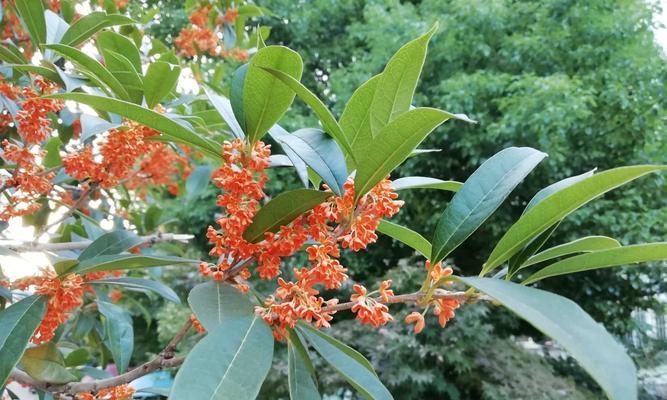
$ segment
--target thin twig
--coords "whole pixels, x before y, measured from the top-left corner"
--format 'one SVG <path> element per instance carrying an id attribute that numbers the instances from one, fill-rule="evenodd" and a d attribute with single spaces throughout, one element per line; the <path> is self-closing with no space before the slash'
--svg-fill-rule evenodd
<path id="1" fill-rule="evenodd" d="M 75 250 L 79 250 L 87 248 L 93 241 L 88 240 L 84 240 L 77 242 L 49 243 L 22 242 L 24 243 L 14 245 L 10 244 L 6 244 L 6 247 L 16 252 L 37 251 L 52 251 Z M 142 241 L 142 246 L 146 244 L 150 245 L 161 242 L 172 241 L 185 241 L 193 239 L 195 235 L 186 234 L 164 233 L 153 234 L 141 237 Z M 0 245 L 5 245 L 1 241 Z"/>

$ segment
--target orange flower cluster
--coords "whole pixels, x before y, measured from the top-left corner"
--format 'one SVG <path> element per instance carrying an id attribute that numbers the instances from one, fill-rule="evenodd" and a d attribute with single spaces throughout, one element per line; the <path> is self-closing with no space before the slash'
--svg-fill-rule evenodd
<path id="1" fill-rule="evenodd" d="M 190 319 L 191 322 L 196 331 L 200 333 L 205 333 L 206 331 L 202 324 L 201 323 L 196 317 L 194 314 L 191 314 Z"/>
<path id="2" fill-rule="evenodd" d="M 357 314 L 356 318 L 363 324 L 368 324 L 374 327 L 379 327 L 393 320 L 393 317 L 389 314 L 387 306 L 379 302 L 378 300 L 388 301 L 389 296 L 393 296 L 393 291 L 388 288 L 391 286 L 391 280 L 382 281 L 378 290 L 380 295 L 378 299 L 370 297 L 373 293 L 367 294 L 367 288 L 357 284 L 353 285 L 353 289 L 356 293 L 351 296 L 351 301 L 357 303 L 352 307 L 351 311 Z"/>
<path id="3" fill-rule="evenodd" d="M 96 161 L 92 145 L 87 145 L 79 152 L 69 154 L 63 158 L 63 166 L 68 174 L 78 180 L 89 179 L 98 183 L 104 188 L 110 188 L 117 185 L 124 180 L 130 190 L 142 187 L 148 184 L 173 185 L 173 176 L 182 172 L 189 173 L 187 165 L 187 158 L 179 155 L 167 145 L 163 143 L 148 141 L 149 137 L 159 134 L 157 130 L 132 122 L 127 122 L 123 127 L 109 130 L 108 135 L 99 145 L 100 161 Z M 141 160 L 136 170 L 137 160 Z M 175 188 L 169 188 L 172 193 Z"/>
<path id="4" fill-rule="evenodd" d="M 76 397 L 77 400 L 132 400 L 135 390 L 127 384 L 116 386 L 116 387 L 101 389 L 97 392 L 97 396 L 90 393 L 78 393 Z"/>
<path id="5" fill-rule="evenodd" d="M 63 278 L 59 278 L 53 270 L 48 269 L 44 269 L 41 275 L 21 279 L 16 282 L 16 287 L 22 290 L 26 290 L 31 286 L 35 286 L 35 293 L 48 296 L 47 309 L 42 321 L 33 336 L 31 340 L 34 344 L 41 344 L 49 341 L 54 337 L 55 331 L 59 325 L 67 321 L 70 315 L 70 312 L 82 304 L 82 298 L 84 291 L 84 282 L 81 276 L 74 274 L 67 275 Z"/>
<path id="6" fill-rule="evenodd" d="M 438 317 L 439 324 L 443 328 L 446 326 L 447 322 L 455 316 L 455 310 L 462 304 L 458 299 L 439 298 L 441 299 L 434 299 L 429 303 L 434 306 L 434 315 Z M 427 260 L 425 264 L 426 269 L 431 271 L 429 277 L 431 285 L 434 285 L 442 279 L 452 275 L 453 271 L 451 267 L 443 267 L 441 263 L 436 264 L 431 270 L 430 261 Z M 405 322 L 409 324 L 415 323 L 414 332 L 419 334 L 425 327 L 424 315 L 422 313 L 414 312 L 405 317 Z"/>
<path id="7" fill-rule="evenodd" d="M 220 26 L 223 24 L 233 24 L 238 16 L 238 9 L 234 8 L 228 8 L 223 16 L 218 16 L 213 27 L 206 26 L 210 19 L 209 15 L 212 10 L 212 5 L 206 5 L 198 8 L 188 17 L 193 26 L 183 28 L 174 42 L 181 55 L 192 57 L 199 55 L 207 55 L 213 57 L 231 58 L 240 62 L 246 62 L 249 58 L 249 53 L 245 50 L 238 48 L 234 48 L 226 51 L 220 43 Z"/>
<path id="8" fill-rule="evenodd" d="M 51 135 L 51 120 L 46 115 L 52 112 L 60 112 L 64 106 L 64 102 L 57 100 L 39 98 L 40 94 L 31 87 L 21 87 L 20 96 L 24 99 L 19 102 L 21 108 L 16 116 L 18 132 L 21 136 L 26 144 L 39 144 Z M 58 87 L 56 84 L 37 79 L 35 83 L 39 88 L 42 95 L 53 93 Z"/>
<path id="9" fill-rule="evenodd" d="M 11 195 L 9 204 L 0 207 L 0 220 L 6 221 L 13 217 L 30 214 L 37 211 L 41 206 L 37 202 L 41 195 L 47 194 L 52 188 L 52 180 L 54 176 L 54 172 L 48 172 L 40 165 L 36 163 L 37 156 L 42 157 L 46 154 L 43 150 L 36 154 L 24 147 L 20 147 L 10 143 L 5 139 L 2 143 L 3 152 L 2 157 L 6 162 L 15 164 L 12 176 L 3 180 L 2 185 L 6 187 L 12 187 L 16 189 Z"/>

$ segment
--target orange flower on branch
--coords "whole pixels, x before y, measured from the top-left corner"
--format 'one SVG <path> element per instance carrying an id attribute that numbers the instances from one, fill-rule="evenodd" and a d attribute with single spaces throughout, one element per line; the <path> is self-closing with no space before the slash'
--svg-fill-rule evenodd
<path id="1" fill-rule="evenodd" d="M 109 388 L 101 389 L 97 392 L 97 395 L 93 395 L 90 393 L 79 393 L 75 396 L 77 400 L 132 400 L 135 390 L 135 389 L 126 384 L 118 386 Z"/>
<path id="2" fill-rule="evenodd" d="M 405 321 L 408 324 L 415 324 L 414 328 L 414 332 L 418 334 L 419 333 L 423 330 L 425 326 L 425 322 L 423 314 L 422 314 L 418 312 L 413 312 L 406 316 Z"/>
<path id="3" fill-rule="evenodd" d="M 226 10 L 222 20 L 226 23 L 233 24 L 237 18 L 238 16 L 238 9 L 236 8 L 231 7 Z"/>
<path id="4" fill-rule="evenodd" d="M 197 8 L 189 17 L 189 20 L 195 25 L 201 28 L 205 26 L 208 20 L 210 11 L 211 11 L 212 7 L 211 5 L 201 7 Z"/>
<path id="5" fill-rule="evenodd" d="M 351 300 L 356 303 L 352 308 L 351 311 L 357 314 L 356 318 L 363 324 L 367 324 L 376 327 L 384 325 L 394 318 L 389 314 L 387 305 L 378 302 L 377 299 L 372 298 L 367 295 L 367 289 L 361 285 L 355 284 L 352 289 L 356 292 L 351 296 Z M 382 290 L 388 295 L 386 288 Z"/>
<path id="6" fill-rule="evenodd" d="M 82 298 L 84 290 L 82 277 L 75 274 L 66 275 L 65 277 L 59 278 L 53 270 L 48 269 L 44 269 L 39 276 L 25 278 L 21 279 L 16 282 L 16 287 L 22 290 L 26 290 L 30 287 L 34 285 L 36 294 L 48 296 L 47 309 L 42 321 L 33 336 L 31 340 L 34 344 L 41 344 L 49 341 L 54 337 L 55 331 L 59 325 L 65 323 L 68 319 L 71 312 L 82 304 Z"/>

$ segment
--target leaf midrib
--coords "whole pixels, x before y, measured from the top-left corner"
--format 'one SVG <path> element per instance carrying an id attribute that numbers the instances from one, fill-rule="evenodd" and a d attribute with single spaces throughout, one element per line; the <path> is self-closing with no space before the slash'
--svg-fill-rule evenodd
<path id="1" fill-rule="evenodd" d="M 257 316 L 254 316 L 252 322 L 248 328 L 241 342 L 220 381 L 212 393 L 209 399 L 210 400 L 214 399 L 218 391 L 223 384 L 236 359 L 243 349 L 246 341 L 250 334 L 255 323 L 257 322 L 258 318 Z"/>

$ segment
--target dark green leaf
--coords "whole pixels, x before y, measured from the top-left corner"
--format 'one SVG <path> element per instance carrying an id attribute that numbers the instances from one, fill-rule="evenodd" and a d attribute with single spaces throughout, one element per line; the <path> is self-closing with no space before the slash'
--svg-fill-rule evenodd
<path id="1" fill-rule="evenodd" d="M 428 258 L 431 253 L 431 244 L 420 234 L 406 227 L 385 220 L 381 220 L 377 228 L 378 231 L 403 243 L 422 254 L 424 257 Z"/>
<path id="2" fill-rule="evenodd" d="M 245 231 L 243 235 L 244 239 L 250 242 L 256 243 L 264 239 L 264 232 L 274 232 L 279 231 L 280 227 L 288 224 L 300 215 L 321 203 L 331 196 L 331 193 L 308 189 L 298 189 L 281 193 L 270 201 L 263 207 L 259 210 L 250 226 Z"/>
<path id="3" fill-rule="evenodd" d="M 258 315 L 225 319 L 220 325 L 206 335 L 190 352 L 176 375 L 169 398 L 176 399 L 220 400 L 233 399 L 255 399 L 271 366 L 273 355 L 274 339 L 269 328 Z"/>
<path id="4" fill-rule="evenodd" d="M 141 57 L 139 51 L 132 41 L 126 37 L 118 33 L 111 31 L 103 31 L 98 34 L 96 38 L 96 44 L 99 51 L 106 58 L 106 54 L 109 50 L 122 55 L 128 59 L 134 68 L 136 72 L 142 71 L 141 64 Z"/>
<path id="5" fill-rule="evenodd" d="M 195 286 L 191 291 L 188 297 L 188 302 L 192 310 L 207 331 L 211 332 L 226 319 L 243 317 L 252 315 L 254 308 L 248 296 L 229 284 L 214 281 L 211 281 Z"/>
<path id="6" fill-rule="evenodd" d="M 122 308 L 116 305 L 98 299 L 97 303 L 99 311 L 104 317 L 105 343 L 110 350 L 119 373 L 124 373 L 129 365 L 134 346 L 134 336 L 132 320 L 129 314 Z"/>
<path id="7" fill-rule="evenodd" d="M 188 199 L 194 199 L 198 197 L 201 193 L 209 184 L 212 171 L 209 166 L 197 166 L 191 173 L 188 177 L 186 183 L 186 191 Z"/>
<path id="8" fill-rule="evenodd" d="M 291 400 L 309 400 L 322 399 L 318 391 L 311 372 L 313 369 L 311 361 L 305 348 L 301 342 L 295 331 L 294 334 L 290 334 L 288 345 L 288 381 L 290 397 Z"/>
<path id="9" fill-rule="evenodd" d="M 345 158 L 337 143 L 322 131 L 318 129 L 308 128 L 304 128 L 296 131 L 289 135 L 284 135 L 279 138 L 280 143 L 283 147 L 288 147 L 302 159 L 308 166 L 314 170 L 331 189 L 336 195 L 341 196 L 343 191 L 343 186 L 347 178 L 348 173 L 346 169 Z"/>
<path id="10" fill-rule="evenodd" d="M 132 232 L 123 230 L 119 230 L 106 233 L 95 240 L 79 255 L 78 260 L 83 261 L 95 257 L 106 255 L 112 255 L 119 254 L 143 243 L 143 239 L 142 239 Z"/>
<path id="11" fill-rule="evenodd" d="M 496 154 L 481 165 L 466 181 L 461 189 L 456 193 L 439 219 L 433 241 L 433 250 L 430 261 L 434 264 L 442 260 L 471 235 L 498 208 L 511 192 L 535 167 L 547 155 L 534 149 L 526 147 L 519 148 L 511 147 Z"/>
<path id="12" fill-rule="evenodd" d="M 97 32 L 104 28 L 112 26 L 132 24 L 135 22 L 132 19 L 120 14 L 110 14 L 99 12 L 93 12 L 87 15 L 83 16 L 71 25 L 60 41 L 60 43 L 74 47 L 82 43 L 93 36 Z"/>
<path id="13" fill-rule="evenodd" d="M 252 143 L 257 141 L 280 119 L 290 106 L 295 96 L 294 92 L 276 77 L 262 68 L 271 68 L 282 72 L 298 80 L 301 76 L 303 67 L 301 57 L 295 52 L 283 46 L 269 46 L 259 50 L 251 59 L 244 83 L 243 92 L 243 113 L 248 140 Z"/>
<path id="14" fill-rule="evenodd" d="M 129 277 L 123 277 L 119 278 L 108 278 L 97 280 L 87 282 L 93 285 L 118 285 L 129 289 L 143 292 L 150 291 L 155 292 L 167 300 L 180 304 L 180 300 L 175 292 L 169 287 L 159 282 L 153 280 Z"/>
<path id="15" fill-rule="evenodd" d="M 159 266 L 176 265 L 195 264 L 200 261 L 194 260 L 190 260 L 177 257 L 161 256 L 126 255 L 106 255 L 90 258 L 82 261 L 74 268 L 67 272 L 72 273 L 83 273 L 101 271 L 108 271 L 120 269 L 124 270 L 155 267 Z"/>
<path id="16" fill-rule="evenodd" d="M 526 262 L 522 264 L 522 268 L 553 259 L 559 257 L 576 253 L 582 253 L 608 249 L 620 247 L 621 245 L 617 240 L 604 236 L 587 236 L 543 251 L 529 258 Z"/>
<path id="17" fill-rule="evenodd" d="M 300 333 L 302 333 L 319 354 L 336 370 L 363 396 L 368 399 L 378 400 L 387 399 L 393 399 L 391 394 L 378 378 L 371 365 L 360 353 L 323 332 L 313 328 L 305 324 L 299 324 L 297 327 Z"/>
<path id="18" fill-rule="evenodd" d="M 41 381 L 52 383 L 61 384 L 76 380 L 76 377 L 71 374 L 65 367 L 65 362 L 61 354 L 53 342 L 49 342 L 39 346 L 27 349 L 21 359 L 20 364 L 22 368 L 28 375 Z"/>
<path id="19" fill-rule="evenodd" d="M 0 360 L 0 386 L 4 385 L 9 375 L 16 364 L 21 358 L 30 339 L 41 322 L 46 310 L 48 297 L 39 295 L 34 295 L 25 298 L 0 312 Z"/>
<path id="20" fill-rule="evenodd" d="M 147 106 L 152 108 L 165 98 L 176 86 L 181 70 L 179 66 L 162 61 L 157 61 L 150 64 L 146 72 L 144 82 L 144 94 Z"/>
<path id="21" fill-rule="evenodd" d="M 456 192 L 463 186 L 463 183 L 456 181 L 447 181 L 429 177 L 412 176 L 397 179 L 393 181 L 391 185 L 395 190 L 420 189 L 435 189 Z"/>
<path id="22" fill-rule="evenodd" d="M 633 245 L 595 251 L 565 259 L 552 264 L 540 270 L 521 283 L 528 284 L 550 277 L 596 269 L 631 264 L 655 261 L 659 261 L 667 259 L 667 242 L 662 243 L 656 243 Z"/>
<path id="23" fill-rule="evenodd" d="M 640 165 L 612 169 L 586 178 L 554 193 L 543 199 L 528 211 L 507 231 L 496 245 L 484 267 L 483 273 L 487 273 L 503 263 L 518 251 L 535 236 L 543 232 L 588 202 L 615 188 L 647 174 L 658 171 L 667 169 L 667 166 L 653 165 Z"/>
<path id="24" fill-rule="evenodd" d="M 30 36 L 35 48 L 41 48 L 41 45 L 46 42 L 46 24 L 44 15 L 45 11 L 44 5 L 42 1 L 30 0 L 15 0 L 14 4 L 19 15 Z"/>
<path id="25" fill-rule="evenodd" d="M 346 105 L 340 120 L 340 126 L 344 136 L 349 144 L 351 149 L 350 153 L 357 155 L 360 154 L 360 149 L 365 147 L 368 143 L 372 142 L 373 137 L 370 125 L 370 117 L 371 105 L 381 75 L 376 75 L 357 88 Z"/>
<path id="26" fill-rule="evenodd" d="M 600 325 L 581 309 L 577 304 L 566 298 L 547 292 L 496 279 L 484 278 L 459 278 L 465 283 L 491 296 L 542 332 L 556 341 L 575 358 L 602 388 L 609 398 L 615 400 L 630 400 L 637 399 L 637 379 L 635 366 L 623 347 Z"/>

